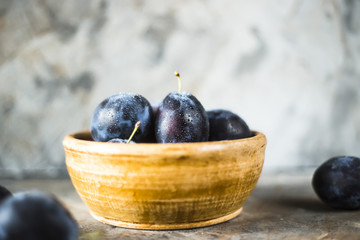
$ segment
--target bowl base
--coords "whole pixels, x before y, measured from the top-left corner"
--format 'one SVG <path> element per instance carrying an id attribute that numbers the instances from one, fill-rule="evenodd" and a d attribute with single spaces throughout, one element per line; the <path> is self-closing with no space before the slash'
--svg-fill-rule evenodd
<path id="1" fill-rule="evenodd" d="M 204 221 L 196 222 L 185 223 L 173 224 L 157 224 L 135 223 L 125 222 L 118 220 L 108 219 L 97 215 L 90 211 L 90 213 L 92 217 L 101 222 L 107 224 L 119 227 L 134 229 L 151 230 L 167 230 L 186 229 L 203 227 L 213 225 L 224 222 L 230 220 L 234 218 L 240 214 L 243 208 L 240 208 L 234 212 L 224 216 L 217 218 Z"/>

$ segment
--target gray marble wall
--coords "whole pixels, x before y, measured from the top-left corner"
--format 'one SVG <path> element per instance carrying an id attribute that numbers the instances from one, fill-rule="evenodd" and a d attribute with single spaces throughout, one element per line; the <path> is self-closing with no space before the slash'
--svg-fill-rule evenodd
<path id="1" fill-rule="evenodd" d="M 246 120 L 251 128 L 264 132 L 269 137 L 264 171 L 273 171 L 314 167 L 331 156 L 341 154 L 360 155 L 360 0 L 224 0 L 149 1 L 141 0 L 118 1 L 114 0 L 0 0 L 0 177 L 63 176 L 66 172 L 61 141 L 66 134 L 88 128 L 92 112 L 99 102 L 107 96 L 121 91 L 140 93 L 153 102 L 161 101 L 168 92 L 177 90 L 177 82 L 173 75 L 175 70 L 182 74 L 183 89 L 194 93 L 207 109 L 224 108 L 234 111 Z"/>

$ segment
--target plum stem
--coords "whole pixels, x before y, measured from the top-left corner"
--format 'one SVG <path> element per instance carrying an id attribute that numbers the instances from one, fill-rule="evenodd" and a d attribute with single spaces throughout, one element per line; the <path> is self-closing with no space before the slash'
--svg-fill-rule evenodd
<path id="1" fill-rule="evenodd" d="M 181 93 L 181 81 L 180 74 L 177 72 L 174 73 L 175 75 L 178 79 L 178 92 Z"/>
<path id="2" fill-rule="evenodd" d="M 128 144 L 131 140 L 138 129 L 140 127 L 141 123 L 139 120 L 135 125 L 134 129 L 131 135 L 127 141 L 126 144 Z"/>

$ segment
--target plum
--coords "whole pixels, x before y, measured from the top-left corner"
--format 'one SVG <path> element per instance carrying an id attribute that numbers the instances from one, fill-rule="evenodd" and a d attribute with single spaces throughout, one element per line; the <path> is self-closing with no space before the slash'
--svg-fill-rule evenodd
<path id="1" fill-rule="evenodd" d="M 325 203 L 334 208 L 345 209 L 360 209 L 360 158 L 351 156 L 339 156 L 331 158 L 318 167 L 314 173 L 312 181 L 312 185 L 314 190 L 320 199 Z"/>
<path id="2" fill-rule="evenodd" d="M 195 96 L 189 93 L 181 92 L 181 88 L 179 86 L 179 92 L 175 92 L 169 93 L 161 103 L 159 107 L 155 122 L 155 133 L 156 141 L 160 143 L 169 143 L 192 142 L 199 142 L 208 141 L 209 133 L 209 121 L 205 109 Z M 176 73 L 177 76 L 180 80 L 180 75 Z"/>
<path id="3" fill-rule="evenodd" d="M 136 142 L 132 141 L 127 142 L 129 141 L 125 139 L 115 138 L 110 140 L 107 142 L 114 143 L 125 143 L 125 144 L 127 143 L 132 144 L 136 144 L 134 143 Z"/>
<path id="4" fill-rule="evenodd" d="M 225 110 L 221 109 L 209 111 L 207 113 L 209 120 L 210 130 L 209 141 L 229 140 L 245 138 L 250 137 L 253 135 L 245 121 L 236 114 L 230 111 Z"/>
<path id="5" fill-rule="evenodd" d="M 94 140 L 106 142 L 114 138 L 127 139 L 132 132 L 133 127 L 137 121 L 141 121 L 141 125 L 133 139 L 136 142 L 150 142 L 154 137 L 154 124 L 152 108 L 149 102 L 142 95 L 131 93 L 120 93 L 111 96 L 102 101 L 97 107 L 94 112 L 91 123 L 91 134 Z"/>
<path id="6" fill-rule="evenodd" d="M 141 123 L 139 120 L 135 125 L 134 129 L 130 137 L 128 138 L 130 139 L 125 139 L 115 138 L 108 141 L 108 142 L 115 143 L 122 143 L 129 144 L 127 143 L 134 144 L 135 144 L 135 142 L 131 140 L 140 126 L 141 124 Z"/>
<path id="7" fill-rule="evenodd" d="M 0 239 L 7 240 L 29 239 L 44 240 L 76 240 L 78 237 L 79 229 L 76 222 L 67 210 L 60 202 L 53 197 L 44 193 L 36 191 L 32 191 L 30 192 L 23 192 L 14 194 L 12 197 L 8 197 L 0 206 Z"/>

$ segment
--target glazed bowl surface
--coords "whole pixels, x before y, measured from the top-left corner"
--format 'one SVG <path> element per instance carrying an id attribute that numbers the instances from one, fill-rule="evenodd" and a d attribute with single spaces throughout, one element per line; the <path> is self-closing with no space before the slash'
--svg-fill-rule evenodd
<path id="1" fill-rule="evenodd" d="M 235 217 L 240 213 L 245 202 L 255 187 L 262 169 L 265 155 L 266 139 L 265 135 L 259 132 L 255 132 L 253 137 L 243 139 L 222 141 L 191 143 L 147 144 L 126 144 L 97 142 L 93 141 L 89 132 L 78 132 L 65 137 L 63 141 L 65 152 L 67 169 L 74 187 L 81 198 L 88 207 L 92 216 L 103 223 L 127 228 L 159 230 L 192 228 L 206 226 L 226 221 Z"/>

